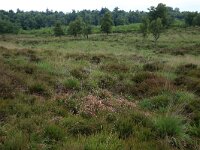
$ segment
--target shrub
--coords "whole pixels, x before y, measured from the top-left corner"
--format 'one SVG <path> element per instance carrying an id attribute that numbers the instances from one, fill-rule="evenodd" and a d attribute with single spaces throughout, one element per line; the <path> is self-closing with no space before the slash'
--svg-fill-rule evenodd
<path id="1" fill-rule="evenodd" d="M 108 74 L 104 74 L 106 75 L 101 75 L 98 79 L 98 86 L 101 88 L 108 88 L 108 89 L 113 87 L 116 82 L 115 78 L 112 76 Z"/>
<path id="2" fill-rule="evenodd" d="M 157 62 L 152 62 L 154 63 L 148 63 L 143 66 L 143 70 L 145 71 L 149 71 L 152 72 L 157 71 L 163 68 L 163 65 L 161 63 Z"/>
<path id="3" fill-rule="evenodd" d="M 197 69 L 197 65 L 193 64 L 190 63 L 190 64 L 181 65 L 177 68 L 176 73 L 181 74 L 181 75 L 188 74 L 190 71 L 195 70 Z"/>
<path id="4" fill-rule="evenodd" d="M 200 95 L 200 80 L 197 78 L 192 77 L 188 76 L 180 76 L 176 78 L 174 83 L 176 84 L 174 85 L 180 86 L 186 88 L 186 89 L 191 91 L 198 95 Z"/>
<path id="5" fill-rule="evenodd" d="M 137 75 L 134 77 L 134 81 L 138 83 L 131 89 L 131 91 L 133 95 L 138 97 L 141 98 L 152 96 L 158 95 L 161 92 L 167 90 L 172 90 L 174 87 L 172 83 L 168 80 L 162 77 L 157 76 L 151 73 L 143 73 L 145 74 L 141 74 L 141 76 Z"/>
<path id="6" fill-rule="evenodd" d="M 72 99 L 68 100 L 67 100 L 65 104 L 67 109 L 74 114 L 77 114 L 78 112 L 79 106 L 78 106 L 76 101 Z"/>
<path id="7" fill-rule="evenodd" d="M 85 68 L 86 69 L 82 68 L 76 68 L 72 70 L 71 73 L 73 77 L 80 79 L 85 79 L 89 77 L 90 71 L 89 70 Z"/>
<path id="8" fill-rule="evenodd" d="M 154 78 L 156 77 L 156 75 L 152 73 L 148 72 L 142 72 L 137 74 L 133 77 L 133 81 L 137 83 L 140 83 L 147 79 Z"/>
<path id="9" fill-rule="evenodd" d="M 56 125 L 52 125 L 54 124 L 50 125 L 49 125 L 45 127 L 44 132 L 44 136 L 49 139 L 51 140 L 60 141 L 58 140 L 63 140 L 65 136 L 63 129 L 59 127 Z"/>
<path id="10" fill-rule="evenodd" d="M 111 63 L 105 64 L 101 66 L 101 69 L 105 70 L 109 72 L 117 72 L 115 73 L 121 72 L 125 72 L 129 71 L 130 67 L 128 65 L 120 63 L 116 63 L 115 62 Z"/>
<path id="11" fill-rule="evenodd" d="M 119 80 L 117 81 L 113 88 L 113 91 L 116 93 L 133 94 L 131 93 L 133 88 L 134 88 L 135 84 L 134 82 L 126 79 L 125 79 L 121 81 Z"/>
<path id="12" fill-rule="evenodd" d="M 155 131 L 159 137 L 163 138 L 167 136 L 174 137 L 178 137 L 182 139 L 184 139 L 185 136 L 187 131 L 186 132 L 186 127 L 183 123 L 183 121 L 180 117 L 172 116 L 160 116 L 156 118 L 155 117 L 154 127 Z"/>
<path id="13" fill-rule="evenodd" d="M 79 80 L 78 80 L 74 78 L 72 79 L 68 79 L 64 81 L 64 87 L 67 89 L 72 90 L 76 90 L 80 88 L 80 84 Z"/>
<path id="14" fill-rule="evenodd" d="M 185 106 L 185 112 L 190 115 L 190 118 L 192 122 L 190 123 L 197 125 L 199 124 L 200 120 L 200 104 L 199 99 L 194 99 L 196 100 L 193 100 L 188 104 Z"/>
<path id="15" fill-rule="evenodd" d="M 36 93 L 34 94 L 48 95 L 48 93 L 44 84 L 40 83 L 35 83 L 29 87 L 29 90 L 31 94 Z"/>

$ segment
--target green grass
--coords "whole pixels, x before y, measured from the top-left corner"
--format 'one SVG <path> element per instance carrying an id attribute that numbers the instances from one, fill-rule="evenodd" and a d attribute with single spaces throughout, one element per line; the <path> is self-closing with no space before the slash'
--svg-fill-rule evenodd
<path id="1" fill-rule="evenodd" d="M 58 38 L 51 35 L 51 28 L 47 28 L 33 31 L 23 31 L 18 35 L 5 35 L 4 39 L 0 38 L 0 74 L 1 78 L 0 83 L 0 149 L 65 149 L 80 150 L 107 149 L 111 150 L 122 149 L 153 149 L 157 150 L 161 149 L 170 150 L 181 149 L 185 150 L 189 148 L 192 150 L 197 150 L 200 143 L 199 132 L 200 110 L 199 112 L 200 54 L 199 47 L 200 31 L 198 27 L 188 28 L 178 28 L 180 22 L 174 27 L 161 34 L 156 48 L 153 43 L 153 38 L 151 34 L 145 42 L 138 30 L 139 24 L 113 27 L 113 33 L 107 36 L 100 33 L 100 27 L 93 28 L 95 34 L 90 35 L 88 40 L 82 37 L 73 38 L 67 35 Z"/>

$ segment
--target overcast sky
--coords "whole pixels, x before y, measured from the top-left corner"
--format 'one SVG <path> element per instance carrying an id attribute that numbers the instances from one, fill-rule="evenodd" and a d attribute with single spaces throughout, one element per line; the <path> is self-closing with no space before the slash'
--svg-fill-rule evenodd
<path id="1" fill-rule="evenodd" d="M 200 13 L 200 0 L 0 0 L 0 9 L 6 10 L 10 10 L 11 9 L 16 11 L 17 7 L 21 10 L 29 11 L 32 10 L 45 11 L 48 7 L 48 9 L 56 11 L 71 12 L 72 9 L 77 10 L 89 9 L 92 10 L 96 9 L 100 10 L 102 7 L 106 7 L 110 9 L 111 10 L 117 6 L 119 8 L 127 11 L 132 10 L 142 10 L 147 11 L 147 9 L 151 6 L 155 6 L 159 3 L 163 3 L 174 8 L 176 7 L 180 8 L 181 11 L 199 11 Z"/>

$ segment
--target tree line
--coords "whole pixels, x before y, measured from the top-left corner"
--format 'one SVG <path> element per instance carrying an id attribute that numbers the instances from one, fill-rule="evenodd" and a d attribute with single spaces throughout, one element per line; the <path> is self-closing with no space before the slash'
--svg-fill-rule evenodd
<path id="1" fill-rule="evenodd" d="M 131 11 L 127 12 L 116 7 L 111 12 L 108 8 L 103 8 L 100 10 L 87 10 L 77 11 L 73 10 L 69 13 L 47 10 L 43 12 L 35 11 L 28 11 L 28 12 L 20 10 L 19 9 L 15 12 L 11 10 L 8 11 L 0 10 L 0 33 L 16 33 L 20 29 L 26 30 L 43 28 L 44 27 L 51 27 L 55 25 L 59 22 L 59 24 L 64 25 L 70 26 L 71 22 L 77 21 L 79 17 L 84 23 L 83 28 L 90 30 L 87 26 L 92 25 L 96 26 L 98 25 L 102 25 L 102 18 L 107 14 L 111 14 L 112 25 L 116 26 L 143 22 L 143 18 L 147 17 L 155 7 L 150 7 L 149 12 L 139 11 Z M 174 8 L 166 6 L 165 8 L 167 11 L 167 18 L 162 21 L 168 21 L 167 24 L 170 24 L 176 19 L 186 20 L 185 21 L 188 26 L 196 25 L 200 25 L 200 14 L 196 12 L 180 12 L 179 8 Z M 154 11 L 155 15 L 158 13 Z"/>
<path id="2" fill-rule="evenodd" d="M 85 36 L 87 38 L 90 36 L 88 35 L 92 33 L 92 27 L 89 23 L 84 21 L 80 16 L 73 21 L 71 21 L 68 27 L 68 34 L 73 36 L 76 37 L 81 34 Z M 108 12 L 107 11 L 101 19 L 101 31 L 107 34 L 111 33 L 113 24 L 114 24 L 112 18 L 111 13 Z M 54 27 L 54 35 L 57 36 L 61 36 L 65 34 L 63 29 L 62 28 L 62 24 L 59 22 L 57 22 Z"/>

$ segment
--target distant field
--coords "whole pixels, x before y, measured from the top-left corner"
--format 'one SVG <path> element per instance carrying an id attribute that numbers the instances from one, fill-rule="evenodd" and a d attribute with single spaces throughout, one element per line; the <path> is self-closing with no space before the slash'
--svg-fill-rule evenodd
<path id="1" fill-rule="evenodd" d="M 141 34 L 137 32 L 139 28 L 139 24 L 115 27 L 114 26 L 113 33 L 107 36 L 100 33 L 100 27 L 93 28 L 94 34 L 90 35 L 88 40 L 82 37 L 75 38 L 70 36 L 56 37 L 52 36 L 52 32 L 51 28 L 28 31 L 23 31 L 18 35 L 5 35 L 0 37 L 0 149 L 5 150 L 43 149 L 98 150 L 127 150 L 131 149 L 142 150 L 176 150 L 180 149 L 187 150 L 196 150 L 200 149 L 200 34 L 200 28 L 195 27 L 189 28 L 179 28 L 175 27 L 166 31 L 162 34 L 157 46 L 154 45 L 151 35 L 147 40 L 143 40 Z"/>

